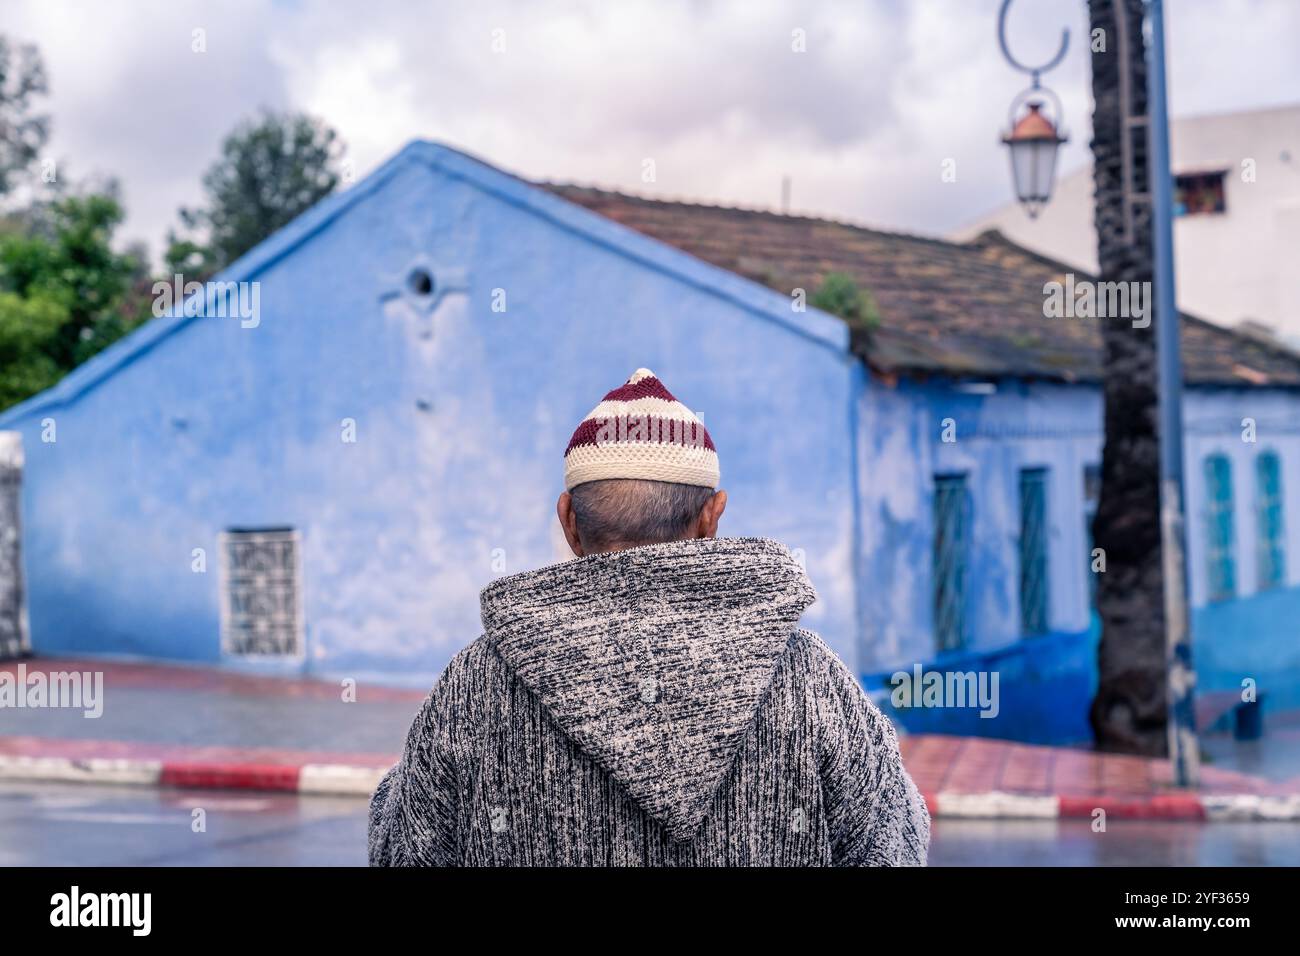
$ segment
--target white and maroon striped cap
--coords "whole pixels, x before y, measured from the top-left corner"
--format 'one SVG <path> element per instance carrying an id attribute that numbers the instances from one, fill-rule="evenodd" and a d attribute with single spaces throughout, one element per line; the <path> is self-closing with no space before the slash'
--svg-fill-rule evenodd
<path id="1" fill-rule="evenodd" d="M 565 452 L 565 483 L 566 491 L 586 482 L 616 478 L 653 480 L 717 488 L 721 477 L 716 449 L 702 422 L 667 390 L 654 373 L 641 367 L 620 387 L 608 393 L 576 429 Z"/>

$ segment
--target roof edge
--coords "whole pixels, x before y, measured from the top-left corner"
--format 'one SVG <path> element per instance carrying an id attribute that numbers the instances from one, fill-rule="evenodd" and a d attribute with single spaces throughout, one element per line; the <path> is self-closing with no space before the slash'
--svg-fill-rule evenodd
<path id="1" fill-rule="evenodd" d="M 811 307 L 803 315 L 806 321 L 796 321 L 789 311 L 789 300 L 775 291 L 631 229 L 460 150 L 436 142 L 415 139 L 352 188 L 322 200 L 209 279 L 208 283 L 249 281 L 330 226 L 340 216 L 384 186 L 399 169 L 413 162 L 462 180 L 491 195 L 628 258 L 730 302 L 762 318 L 779 323 L 797 335 L 850 358 L 848 329 L 836 318 Z M 186 315 L 183 304 L 168 315 L 150 321 L 76 368 L 55 385 L 0 413 L 0 429 L 48 409 L 65 407 L 202 316 Z"/>
<path id="2" fill-rule="evenodd" d="M 430 142 L 418 141 L 411 144 L 436 170 L 466 180 L 486 192 L 584 238 L 661 273 L 729 301 L 758 316 L 776 322 L 797 335 L 845 356 L 849 355 L 848 329 L 840 319 L 811 307 L 796 321 L 789 298 L 755 281 L 709 263 L 671 245 L 644 234 L 593 211 L 548 189 L 546 185 L 531 182 L 503 171 L 464 152 Z"/>
<path id="3" fill-rule="evenodd" d="M 1070 273 L 1094 282 L 1103 281 L 1100 275 L 1063 262 L 1015 242 L 999 229 L 991 228 L 983 231 L 965 244 L 974 247 L 995 243 L 1009 247 L 1044 265 L 1064 273 Z M 1300 369 L 1300 353 L 1279 342 L 1249 336 L 1231 328 L 1179 309 L 1178 313 L 1180 321 L 1205 327 L 1215 334 L 1227 336 L 1259 347 L 1279 357 L 1292 362 Z M 1270 387 L 1296 389 L 1299 385 L 1280 383 L 1267 383 L 1262 386 L 1249 383 L 1240 383 L 1243 388 Z M 1208 383 L 1188 383 L 1185 379 L 1184 385 L 1203 385 Z"/>

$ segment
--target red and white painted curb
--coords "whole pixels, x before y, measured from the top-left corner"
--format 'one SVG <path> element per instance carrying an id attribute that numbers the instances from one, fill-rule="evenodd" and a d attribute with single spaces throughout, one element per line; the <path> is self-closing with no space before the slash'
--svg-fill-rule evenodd
<path id="1" fill-rule="evenodd" d="M 386 769 L 326 763 L 297 765 L 242 763 L 226 763 L 214 761 L 170 761 L 128 758 L 78 758 L 0 755 L 0 780 L 42 781 L 177 787 L 201 789 L 242 789 L 328 795 L 369 796 L 376 788 Z"/>
<path id="2" fill-rule="evenodd" d="M 374 791 L 387 768 L 336 763 L 257 763 L 210 760 L 158 760 L 133 758 L 0 755 L 0 780 L 71 782 L 205 789 L 238 789 L 324 795 L 367 797 Z M 1300 821 L 1300 793 L 1273 795 L 1247 794 L 1161 794 L 1146 796 L 1026 794 L 991 790 L 979 793 L 944 792 L 924 795 L 933 817 L 941 819 L 992 819 L 1011 820 L 1094 819 L 1098 810 L 1104 810 L 1107 818 L 1182 821 Z"/>
<path id="3" fill-rule="evenodd" d="M 1101 809 L 1107 818 L 1218 822 L 1235 821 L 1300 821 L 1300 793 L 1276 795 L 1242 794 L 1162 794 L 1147 796 L 1085 795 L 1038 795 L 993 791 L 980 793 L 942 792 L 936 795 L 924 795 L 932 816 L 938 818 L 989 819 L 1093 819 Z"/>

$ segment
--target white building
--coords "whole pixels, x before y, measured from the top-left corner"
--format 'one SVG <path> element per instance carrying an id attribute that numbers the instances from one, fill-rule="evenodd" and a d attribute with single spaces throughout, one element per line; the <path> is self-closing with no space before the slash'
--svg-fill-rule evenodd
<path id="1" fill-rule="evenodd" d="M 1171 152 L 1175 181 L 1177 285 L 1180 309 L 1229 326 L 1248 321 L 1265 326 L 1294 347 L 1300 347 L 1300 105 L 1175 120 L 1171 128 Z M 951 234 L 960 242 L 994 228 L 1015 242 L 1089 273 L 1097 270 L 1096 236 L 1093 226 L 1093 181 L 1091 164 L 1061 177 L 1051 201 L 1034 221 L 1013 201 Z"/>

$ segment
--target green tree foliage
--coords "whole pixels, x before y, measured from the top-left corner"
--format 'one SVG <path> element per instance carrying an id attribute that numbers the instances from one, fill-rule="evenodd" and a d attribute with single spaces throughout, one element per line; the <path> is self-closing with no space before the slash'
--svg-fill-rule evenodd
<path id="1" fill-rule="evenodd" d="M 27 216 L 22 228 L 0 231 L 0 407 L 7 407 L 55 383 L 61 376 L 135 327 L 148 313 L 148 299 L 135 291 L 145 283 L 144 265 L 136 255 L 115 252 L 111 245 L 113 233 L 124 214 L 112 195 L 93 194 L 61 198 Z"/>
<path id="2" fill-rule="evenodd" d="M 50 354 L 66 317 L 66 312 L 57 302 L 42 296 L 27 298 L 8 292 L 0 292 L 0 409 L 6 408 L 55 384 L 62 375 L 62 371 Z"/>
<path id="3" fill-rule="evenodd" d="M 180 218 L 189 235 L 170 235 L 166 261 L 171 270 L 199 279 L 217 272 L 330 193 L 339 183 L 338 161 L 343 148 L 334 131 L 316 119 L 300 114 L 268 113 L 235 129 L 223 142 L 220 159 L 209 168 L 202 179 L 207 206 L 197 209 L 181 208 Z"/>
<path id="4" fill-rule="evenodd" d="M 874 299 L 868 290 L 860 288 L 850 275 L 839 272 L 830 272 L 825 277 L 810 299 L 810 303 L 817 308 L 838 316 L 868 331 L 875 329 L 880 324 L 880 316 Z"/>
<path id="5" fill-rule="evenodd" d="M 12 189 L 15 179 L 28 169 L 46 143 L 48 135 L 48 117 L 33 114 L 34 100 L 47 94 L 47 82 L 41 57 L 35 46 L 15 44 L 0 34 L 0 196 L 4 196 Z"/>

